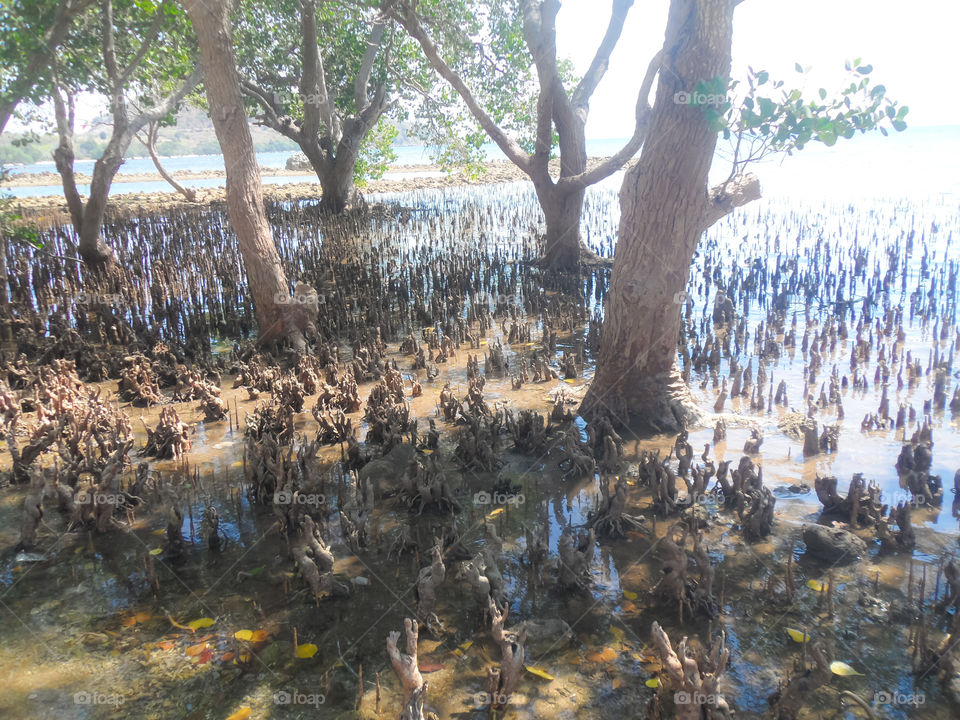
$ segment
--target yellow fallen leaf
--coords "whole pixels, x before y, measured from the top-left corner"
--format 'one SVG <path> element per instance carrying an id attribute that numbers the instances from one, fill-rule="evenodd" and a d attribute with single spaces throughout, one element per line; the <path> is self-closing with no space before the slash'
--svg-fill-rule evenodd
<path id="1" fill-rule="evenodd" d="M 162 548 L 154 548 L 149 551 L 149 554 L 155 556 L 159 555 L 163 552 Z"/>
<path id="2" fill-rule="evenodd" d="M 830 669 L 833 674 L 840 676 L 863 676 L 863 673 L 858 672 L 852 667 L 846 663 L 841 661 L 833 661 L 830 665 Z"/>
<path id="3" fill-rule="evenodd" d="M 296 658 L 307 659 L 312 657 L 317 653 L 318 649 L 317 645 L 310 643 L 298 645 L 295 652 Z"/>
<path id="4" fill-rule="evenodd" d="M 266 630 L 257 630 L 252 633 L 252 642 L 258 643 L 266 641 L 268 637 L 268 634 Z"/>
<path id="5" fill-rule="evenodd" d="M 799 643 L 810 642 L 810 635 L 806 634 L 799 630 L 791 628 L 786 628 L 786 631 L 793 641 Z"/>
<path id="6" fill-rule="evenodd" d="M 638 599 L 638 594 L 635 592 L 627 590 L 623 590 L 623 596 L 628 600 L 634 601 Z"/>
<path id="7" fill-rule="evenodd" d="M 826 586 L 824 583 L 818 580 L 811 579 L 807 581 L 807 585 L 816 592 L 820 592 L 824 590 Z"/>
<path id="8" fill-rule="evenodd" d="M 188 627 L 193 630 L 196 630 L 212 626 L 215 622 L 213 618 L 204 617 L 189 622 Z"/>
<path id="9" fill-rule="evenodd" d="M 136 613 L 135 618 L 136 622 L 141 623 L 146 622 L 152 619 L 152 614 L 146 611 L 143 611 Z"/>
<path id="10" fill-rule="evenodd" d="M 226 720 L 246 720 L 250 717 L 252 712 L 251 708 L 246 706 L 241 708 L 229 716 Z"/>
<path id="11" fill-rule="evenodd" d="M 621 677 L 617 677 L 613 678 L 611 685 L 613 690 L 619 689 L 622 685 L 623 682 Z"/>
<path id="12" fill-rule="evenodd" d="M 526 670 L 533 675 L 546 680 L 551 681 L 555 679 L 551 674 L 540 668 L 533 666 L 525 666 Z"/>
<path id="13" fill-rule="evenodd" d="M 153 535 L 161 536 L 165 534 L 166 533 L 166 529 L 164 528 L 160 528 L 153 531 L 152 532 Z"/>
<path id="14" fill-rule="evenodd" d="M 428 455 L 434 454 L 433 453 L 434 451 L 430 449 L 426 449 L 422 450 L 423 454 Z"/>
<path id="15" fill-rule="evenodd" d="M 485 517 L 488 520 L 495 518 L 504 512 L 504 508 L 501 507 L 494 510 Z"/>
<path id="16" fill-rule="evenodd" d="M 459 646 L 460 649 L 465 652 L 471 648 L 474 642 L 473 640 L 467 640 Z"/>
<path id="17" fill-rule="evenodd" d="M 660 682 L 658 678 L 651 678 L 645 681 L 645 685 L 650 688 L 657 688 L 660 686 Z"/>
<path id="18" fill-rule="evenodd" d="M 234 636 L 237 640 L 244 641 L 251 641 L 253 637 L 253 631 L 244 629 L 239 631 L 235 632 Z"/>
<path id="19" fill-rule="evenodd" d="M 610 628 L 611 633 L 618 642 L 622 643 L 625 637 L 625 633 L 623 629 L 614 626 Z"/>

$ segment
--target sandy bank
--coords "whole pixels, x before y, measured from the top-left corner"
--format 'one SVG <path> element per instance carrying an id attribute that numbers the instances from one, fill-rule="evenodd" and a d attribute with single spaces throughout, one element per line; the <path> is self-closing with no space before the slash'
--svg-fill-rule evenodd
<path id="1" fill-rule="evenodd" d="M 491 184 L 526 180 L 527 176 L 509 161 L 489 161 L 485 166 L 485 171 L 477 177 L 456 173 L 439 176 L 422 176 L 405 178 L 400 180 L 384 179 L 370 182 L 360 190 L 364 195 L 463 186 Z M 221 187 L 208 188 L 196 188 L 197 202 L 189 203 L 176 191 L 111 195 L 107 213 L 131 215 L 160 210 L 176 206 L 198 207 L 225 202 L 225 189 Z M 27 216 L 45 223 L 56 224 L 69 223 L 68 209 L 62 195 L 15 198 L 12 204 Z M 288 201 L 320 198 L 322 192 L 319 183 L 301 182 L 297 183 L 264 184 L 263 188 L 265 199 L 275 201 Z M 440 170 L 434 166 L 394 166 L 390 172 L 423 172 Z M 271 174 L 301 176 L 305 173 L 283 170 L 262 172 L 263 177 Z M 162 180 L 158 176 L 143 176 L 140 181 Z M 603 157 L 588 161 L 590 168 L 603 161 Z M 55 178 L 54 184 L 59 184 L 59 176 L 54 173 L 44 173 Z M 194 178 L 208 173 L 189 175 Z M 559 172 L 558 163 L 551 164 Z M 209 173 L 213 177 L 223 177 L 215 173 Z M 177 173 L 178 179 L 182 179 L 182 173 Z"/>

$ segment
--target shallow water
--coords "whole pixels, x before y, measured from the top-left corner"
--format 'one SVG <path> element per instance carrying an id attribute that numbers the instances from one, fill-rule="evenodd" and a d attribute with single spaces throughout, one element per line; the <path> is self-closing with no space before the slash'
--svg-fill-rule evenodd
<path id="1" fill-rule="evenodd" d="M 712 420 L 689 434 L 697 455 L 708 441 L 715 460 L 738 460 L 751 427 L 762 427 L 765 439 L 757 461 L 778 498 L 774 534 L 764 542 L 745 544 L 729 513 L 718 512 L 706 533 L 723 601 L 722 614 L 709 625 L 653 603 L 648 595 L 661 573 L 653 542 L 672 522 L 659 517 L 649 535 L 597 543 L 589 592 L 557 592 L 549 571 L 533 572 L 523 561 L 523 525 L 547 525 L 552 555 L 564 528 L 585 524 L 598 496 L 597 478 L 568 477 L 558 467 L 555 452 L 538 458 L 506 450 L 499 473 L 464 471 L 452 456 L 448 425 L 439 452 L 464 511 L 456 517 L 411 514 L 397 499 L 378 501 L 372 525 L 383 540 L 356 556 L 343 544 L 336 507 L 337 445 L 321 449 L 332 474 L 322 526 L 337 558 L 336 572 L 354 588 L 351 598 L 310 601 L 268 507 L 251 506 L 240 489 L 243 482 L 243 437 L 226 422 L 203 424 L 193 402 L 175 405 L 181 417 L 195 426 L 188 470 L 172 461 L 150 463 L 180 492 L 187 556 L 175 562 L 157 554 L 165 521 L 156 510 L 140 514 L 130 529 L 102 535 L 65 532 L 63 519 L 48 511 L 40 536 L 43 560 L 32 563 L 13 554 L 24 491 L 8 487 L 0 497 L 0 603 L 5 636 L 0 646 L 0 718 L 224 718 L 239 707 L 250 706 L 254 717 L 351 717 L 363 665 L 363 715 L 373 717 L 375 673 L 381 673 L 383 716 L 395 715 L 401 693 L 384 651 L 384 637 L 414 614 L 413 588 L 424 557 L 387 555 L 390 544 L 404 524 L 425 546 L 439 527 L 455 527 L 472 553 L 484 546 L 483 522 L 490 516 L 505 544 L 499 565 L 510 601 L 509 627 L 528 618 L 562 617 L 572 628 L 573 639 L 528 657 L 528 664 L 545 669 L 555 680 L 525 677 L 508 717 L 583 719 L 636 717 L 655 692 L 644 684 L 656 669 L 645 653 L 652 620 L 660 621 L 674 641 L 724 631 L 733 659 L 722 687 L 741 717 L 764 717 L 768 697 L 801 653 L 784 628 L 804 628 L 865 676 L 837 678 L 812 696 L 806 717 L 860 717 L 838 707 L 837 692 L 848 689 L 871 701 L 881 692 L 923 697 L 923 704 L 879 707 L 880 717 L 955 718 L 956 711 L 932 676 L 913 684 L 905 626 L 889 622 L 886 604 L 904 602 L 909 566 L 907 554 L 880 555 L 875 547 L 866 565 L 832 569 L 837 585 L 835 616 L 825 617 L 807 580 L 825 580 L 828 568 L 803 556 L 798 526 L 816 519 L 820 511 L 812 487 L 816 473 L 836 475 L 844 492 L 853 471 L 879 482 L 891 501 L 903 499 L 894 466 L 905 431 L 860 431 L 860 420 L 879 406 L 876 335 L 863 390 L 844 389 L 838 453 L 804 458 L 801 444 L 776 429 L 785 408 L 751 410 L 745 398 L 727 400 L 728 439 L 712 447 Z M 863 273 L 843 286 L 859 317 L 867 286 L 891 272 L 886 293 L 873 292 L 876 318 L 902 307 L 906 349 L 926 367 L 931 350 L 951 359 L 955 351 L 955 302 L 943 289 L 958 260 L 956 201 L 932 199 L 923 203 L 810 204 L 764 201 L 730 217 L 707 234 L 692 270 L 687 331 L 693 343 L 701 341 L 718 282 L 743 284 L 756 258 L 772 277 L 779 261 L 809 272 L 786 299 L 801 328 L 820 328 L 835 304 L 819 302 L 818 282 L 858 262 Z M 383 220 L 359 243 L 383 253 L 386 247 L 441 262 L 468 246 L 524 254 L 538 221 L 531 192 L 517 185 L 494 189 L 410 194 L 403 204 L 419 210 L 402 222 Z M 447 630 L 439 639 L 421 633 L 420 661 L 444 666 L 429 675 L 428 707 L 443 717 L 488 717 L 473 700 L 485 688 L 485 666 L 500 658 L 467 588 L 450 560 L 437 611 Z M 914 579 L 926 568 L 931 597 L 937 566 L 956 552 L 957 513 L 949 491 L 942 508 L 918 508 Z M 487 377 L 487 401 L 547 413 L 552 393 L 565 389 L 576 402 L 593 371 L 588 355 L 583 378 L 510 388 L 509 380 Z M 948 409 L 929 413 L 934 435 L 933 469 L 948 487 L 960 460 L 957 418 Z M 608 186 L 590 194 L 583 233 L 594 248 L 608 255 L 617 220 L 615 193 Z M 432 383 L 400 356 L 401 369 L 422 378 L 424 397 L 409 400 L 414 416 L 431 418 L 443 383 L 466 388 L 466 345 Z M 799 347 L 765 363 L 769 379 L 786 381 L 791 405 L 803 412 L 806 362 Z M 739 295 L 750 335 L 739 356 L 741 367 L 754 353 L 753 336 L 771 301 L 767 290 Z M 712 413 L 720 381 L 730 373 L 726 357 L 717 371 L 691 372 L 691 384 L 700 407 Z M 786 556 L 793 551 L 797 593 L 792 605 L 765 597 L 768 576 L 782 576 Z M 519 486 L 525 502 L 498 508 L 474 502 L 499 476 Z M 583 284 L 586 306 L 570 331 L 559 333 L 558 350 L 574 349 L 600 299 L 589 289 L 602 272 Z M 207 549 L 199 537 L 199 518 L 207 505 L 217 506 L 226 543 L 218 553 Z M 321 234 L 290 227 L 276 229 L 282 249 L 306 259 Z M 232 635 L 239 629 L 266 630 L 269 638 L 244 665 L 222 658 L 243 651 Z M 818 379 L 810 388 L 816 398 L 833 365 L 849 376 L 850 339 L 825 354 Z M 932 377 L 924 374 L 914 388 L 890 389 L 891 409 L 901 402 L 921 408 L 932 393 Z M 643 439 L 625 433 L 625 457 L 634 463 L 643 449 L 672 447 L 674 437 Z M 225 377 L 223 396 L 242 418 L 257 404 Z M 200 664 L 185 651 L 208 634 L 212 658 Z M 166 614 L 181 624 L 203 616 L 216 623 L 195 633 L 173 627 Z M 131 417 L 155 426 L 159 410 L 122 406 Z M 314 658 L 293 658 L 294 628 L 298 641 L 319 646 Z M 631 513 L 650 504 L 649 490 L 630 488 Z M 522 307 L 525 289 L 519 282 L 499 291 Z M 316 424 L 307 411 L 298 415 L 298 430 L 312 436 Z M 932 336 L 933 316 L 952 328 L 944 341 Z M 337 267 L 324 269 L 324 288 L 337 288 Z M 820 424 L 837 422 L 835 408 L 820 409 Z M 487 347 L 503 334 L 496 322 L 486 337 Z M 910 299 L 919 287 L 920 312 L 910 314 Z M 597 661 L 590 655 L 609 647 L 614 659 Z M 145 441 L 141 423 L 134 422 L 138 447 Z M 812 488 L 806 495 L 788 489 L 801 482 Z M 543 330 L 537 318 L 531 317 L 535 341 Z M 900 363 L 889 360 L 890 377 L 896 379 Z M 512 362 L 526 347 L 507 347 Z M 876 595 L 880 610 L 864 604 Z M 139 611 L 145 620 L 125 625 Z M 359 388 L 365 400 L 373 384 Z M 507 276 L 522 275 L 520 263 Z"/>

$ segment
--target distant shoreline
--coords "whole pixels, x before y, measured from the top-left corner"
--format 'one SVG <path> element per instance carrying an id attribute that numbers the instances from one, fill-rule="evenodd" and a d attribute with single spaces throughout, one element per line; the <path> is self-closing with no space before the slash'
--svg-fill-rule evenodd
<path id="1" fill-rule="evenodd" d="M 27 187 L 55 185 L 61 185 L 61 176 L 53 170 L 37 173 L 24 173 L 12 175 L 7 181 L 0 183 L 0 188 Z M 177 181 L 216 179 L 225 179 L 225 170 L 178 170 L 168 173 Z M 117 173 L 112 184 L 126 183 L 165 182 L 158 172 L 147 172 L 145 173 Z M 315 174 L 309 170 L 290 170 L 283 168 L 261 168 L 261 177 L 280 177 L 289 176 L 293 177 Z M 395 165 L 388 168 L 387 172 L 436 172 L 441 170 L 438 165 Z M 92 176 L 78 172 L 75 176 L 78 185 L 90 184 Z"/>
<path id="2" fill-rule="evenodd" d="M 458 172 L 430 176 L 423 175 L 399 179 L 385 179 L 370 181 L 359 190 L 365 195 L 402 192 L 525 181 L 530 178 L 511 162 L 506 160 L 489 160 L 484 165 L 484 172 L 475 177 Z M 200 208 L 226 201 L 225 187 L 191 188 L 196 194 L 196 202 L 189 202 L 176 191 L 119 194 L 109 197 L 107 213 L 128 216 L 167 210 L 175 207 Z M 54 224 L 70 224 L 68 209 L 63 195 L 40 196 L 12 198 L 13 206 L 24 213 L 25 219 Z M 319 182 L 284 184 L 263 184 L 264 198 L 269 201 L 287 201 L 319 199 L 322 193 Z M 438 166 L 415 165 L 411 166 L 393 166 L 389 172 L 412 172 L 423 173 L 440 171 Z M 261 175 L 281 175 L 304 176 L 304 171 L 268 170 Z M 204 177 L 223 177 L 222 171 L 203 171 Z M 589 158 L 588 170 L 601 162 L 606 158 Z M 551 168 L 555 174 L 559 172 L 559 161 L 551 161 Z M 163 181 L 158 175 L 151 180 Z M 196 179 L 200 174 L 186 176 Z"/>

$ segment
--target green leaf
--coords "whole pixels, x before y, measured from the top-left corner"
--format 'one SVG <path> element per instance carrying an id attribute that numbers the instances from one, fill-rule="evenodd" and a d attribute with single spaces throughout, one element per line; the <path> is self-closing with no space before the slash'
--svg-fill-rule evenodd
<path id="1" fill-rule="evenodd" d="M 803 67 L 799 64 L 801 63 L 795 63 L 795 68 L 796 72 L 800 73 L 804 73 Z"/>

